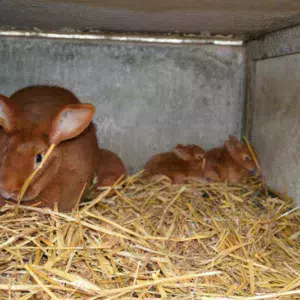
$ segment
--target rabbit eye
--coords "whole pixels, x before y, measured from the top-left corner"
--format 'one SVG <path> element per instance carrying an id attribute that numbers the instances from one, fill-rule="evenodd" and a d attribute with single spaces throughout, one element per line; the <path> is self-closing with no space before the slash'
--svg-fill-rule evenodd
<path id="1" fill-rule="evenodd" d="M 244 155 L 244 160 L 251 160 L 250 156 L 246 155 L 245 157 Z"/>
<path id="2" fill-rule="evenodd" d="M 38 164 L 42 162 L 43 156 L 40 152 L 38 155 L 37 153 L 35 160 L 36 164 Z"/>

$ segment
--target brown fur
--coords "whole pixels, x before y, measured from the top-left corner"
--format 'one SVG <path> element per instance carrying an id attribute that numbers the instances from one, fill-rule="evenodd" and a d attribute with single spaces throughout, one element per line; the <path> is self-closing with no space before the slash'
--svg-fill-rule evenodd
<path id="1" fill-rule="evenodd" d="M 77 98 L 69 91 L 58 87 L 34 86 L 19 90 L 9 98 L 0 95 L 0 105 L 6 113 L 6 117 L 0 119 L 3 129 L 0 129 L 0 139 L 3 146 L 0 152 L 0 192 L 2 196 L 16 200 L 24 182 L 34 170 L 36 159 L 38 153 L 45 153 L 51 144 L 55 142 L 56 146 L 43 167 L 36 175 L 26 192 L 22 200 L 26 205 L 41 202 L 41 206 L 53 207 L 56 201 L 60 211 L 68 211 L 72 209 L 77 201 L 85 182 L 89 185 L 93 177 L 99 157 L 99 151 L 94 126 L 91 122 L 95 109 L 91 104 L 81 104 Z M 77 116 L 81 121 L 74 121 L 76 125 L 71 132 L 65 132 L 67 127 L 60 124 L 71 124 L 59 120 L 68 120 L 73 111 L 80 112 Z"/>
<path id="2" fill-rule="evenodd" d="M 184 146 L 180 144 L 174 148 L 172 152 L 161 153 L 154 156 L 149 160 L 145 166 L 145 170 L 143 174 L 143 178 L 152 178 L 160 174 L 168 177 L 176 184 L 182 184 L 185 180 L 193 178 L 200 178 L 202 171 L 202 167 L 203 159 L 205 152 L 202 148 L 195 145 L 190 145 Z"/>
<path id="3" fill-rule="evenodd" d="M 204 170 L 203 175 L 204 179 L 212 181 L 219 181 L 233 183 L 245 183 L 250 176 L 255 172 L 256 168 L 255 162 L 253 160 L 250 151 L 246 145 L 238 141 L 236 137 L 230 136 L 229 135 L 230 141 L 225 141 L 224 147 L 220 148 L 214 148 L 206 152 L 206 160 L 207 164 Z"/>
<path id="4" fill-rule="evenodd" d="M 203 171 L 202 168 L 197 168 L 196 166 L 195 170 L 191 170 L 189 174 L 189 178 L 196 179 L 205 179 L 207 181 L 220 181 L 220 178 L 218 174 L 214 168 L 214 164 L 212 164 L 209 160 L 207 161 L 206 159 Z M 206 158 L 206 154 L 203 149 L 196 145 L 177 145 L 177 147 L 172 151 L 180 158 L 186 160 L 192 161 L 193 150 L 194 151 L 201 148 L 202 152 L 201 154 L 203 158 L 207 159 Z M 206 175 L 205 178 L 203 176 L 204 171 Z"/>
<path id="5" fill-rule="evenodd" d="M 98 180 L 98 186 L 108 186 L 112 185 L 123 175 L 124 175 L 122 179 L 125 179 L 128 174 L 125 166 L 121 159 L 119 158 L 117 154 L 116 154 L 111 151 L 104 149 L 100 149 L 99 152 L 99 161 L 97 173 L 99 177 Z"/>

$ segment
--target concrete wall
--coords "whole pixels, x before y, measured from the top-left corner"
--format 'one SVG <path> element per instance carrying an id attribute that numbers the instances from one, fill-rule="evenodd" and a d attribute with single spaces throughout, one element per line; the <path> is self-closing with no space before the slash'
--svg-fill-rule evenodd
<path id="1" fill-rule="evenodd" d="M 244 52 L 242 48 L 211 46 L 183 46 L 133 44 L 85 43 L 56 40 L 4 38 L 0 40 L 0 93 L 11 95 L 16 89 L 33 84 L 56 84 L 71 89 L 81 100 L 94 103 L 97 107 L 96 120 L 100 145 L 118 153 L 125 161 L 131 172 L 141 168 L 148 158 L 155 153 L 170 149 L 177 143 L 197 143 L 207 147 L 211 147 L 222 142 L 228 134 L 240 134 L 243 104 Z"/>
<path id="2" fill-rule="evenodd" d="M 247 55 L 248 59 L 247 70 L 247 87 L 246 100 L 247 98 L 245 124 L 246 132 L 252 135 L 251 140 L 261 159 L 261 164 L 266 181 L 269 186 L 282 192 L 287 190 L 289 195 L 293 197 L 298 205 L 300 204 L 300 125 L 300 41 L 300 26 L 298 26 L 268 35 L 262 39 L 250 42 L 247 46 Z"/>
<path id="3" fill-rule="evenodd" d="M 282 192 L 288 190 L 289 195 L 296 198 L 299 202 L 300 190 L 300 84 L 300 54 L 292 55 L 258 61 L 256 67 L 256 78 L 254 104 L 254 110 L 252 136 L 254 144 L 261 158 L 261 165 L 267 180 L 269 184 Z"/>
<path id="4" fill-rule="evenodd" d="M 35 27 L 45 30 L 58 30 L 70 28 L 80 30 L 95 29 L 103 31 L 165 33 L 174 32 L 199 34 L 204 33 L 246 36 L 258 36 L 264 33 L 294 25 L 300 23 L 300 1 L 282 0 L 265 0 L 261 1 L 239 0 L 216 0 L 210 1 L 184 0 L 150 0 L 61 0 L 2 0 L 0 12 L 0 26 L 10 26 L 31 29 Z"/>

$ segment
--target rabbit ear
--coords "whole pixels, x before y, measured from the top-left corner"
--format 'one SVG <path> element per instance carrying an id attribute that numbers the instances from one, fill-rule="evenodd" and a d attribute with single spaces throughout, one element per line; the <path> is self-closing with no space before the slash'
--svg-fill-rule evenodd
<path id="1" fill-rule="evenodd" d="M 229 138 L 232 144 L 236 146 L 238 148 L 242 148 L 243 146 L 243 144 L 234 136 L 230 135 Z"/>
<path id="2" fill-rule="evenodd" d="M 235 149 L 235 145 L 233 144 L 229 141 L 225 141 L 224 144 L 225 148 L 229 154 L 232 154 Z"/>
<path id="3" fill-rule="evenodd" d="M 173 149 L 173 153 L 179 158 L 185 160 L 187 160 L 187 151 L 186 147 L 181 144 L 179 144 Z"/>
<path id="4" fill-rule="evenodd" d="M 238 144 L 241 142 L 235 137 L 237 136 L 229 135 L 229 140 L 234 144 Z"/>
<path id="5" fill-rule="evenodd" d="M 175 149 L 177 148 L 181 148 L 185 147 L 181 144 L 177 144 L 175 148 Z"/>
<path id="6" fill-rule="evenodd" d="M 52 128 L 50 134 L 50 144 L 58 144 L 61 142 L 75 137 L 82 133 L 89 125 L 91 123 L 93 116 L 95 112 L 95 107 L 91 104 L 72 104 L 66 106 L 61 110 L 57 114 L 52 124 Z"/>
<path id="7" fill-rule="evenodd" d="M 8 97 L 5 96 L 0 94 L 0 126 L 2 126 L 5 131 L 5 132 L 9 133 L 13 131 L 14 127 L 14 121 L 13 112 L 11 108 L 7 103 Z"/>

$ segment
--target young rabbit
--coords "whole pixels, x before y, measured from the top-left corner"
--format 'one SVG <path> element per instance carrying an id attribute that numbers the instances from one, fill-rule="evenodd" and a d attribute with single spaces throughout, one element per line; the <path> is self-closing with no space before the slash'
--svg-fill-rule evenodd
<path id="1" fill-rule="evenodd" d="M 99 176 L 98 181 L 98 186 L 108 186 L 112 185 L 123 175 L 123 179 L 125 179 L 128 174 L 125 166 L 121 159 L 118 156 L 118 155 L 111 151 L 104 149 L 100 149 L 99 152 L 99 163 L 97 169 L 97 175 Z"/>
<path id="2" fill-rule="evenodd" d="M 215 148 L 207 151 L 206 156 L 207 167 L 205 167 L 203 174 L 204 179 L 211 180 L 215 181 L 210 177 L 215 176 L 219 176 L 220 181 L 224 182 L 226 181 L 230 183 L 245 183 L 247 179 L 256 173 L 256 167 L 255 163 L 252 158 L 251 154 L 247 146 L 239 141 L 235 136 L 229 136 L 229 141 L 224 141 L 224 147 L 220 148 Z"/>
<path id="3" fill-rule="evenodd" d="M 187 179 L 196 177 L 200 178 L 202 170 L 203 159 L 205 155 L 205 151 L 200 147 L 195 145 L 191 145 L 185 146 L 178 144 L 173 150 L 172 152 L 161 153 L 154 156 L 147 162 L 144 169 L 143 178 L 150 178 L 154 177 L 158 175 L 165 175 L 171 179 L 173 183 L 178 184 L 182 184 Z"/>
<path id="4" fill-rule="evenodd" d="M 204 169 L 200 168 L 200 169 L 196 167 L 195 169 L 190 171 L 189 176 L 189 178 L 200 179 L 207 181 L 220 181 L 220 179 L 219 175 L 215 169 L 214 168 L 214 164 L 209 161 L 206 160 L 206 152 L 203 158 L 205 158 L 205 163 L 201 166 L 205 168 Z M 192 145 L 187 145 L 185 146 L 181 145 L 177 145 L 173 152 L 180 158 L 186 160 L 191 160 L 191 153 L 193 149 L 197 150 L 200 146 Z M 205 171 L 205 179 L 203 175 Z M 181 147 L 179 149 L 178 146 L 179 146 Z M 176 150 L 177 147 L 177 151 Z"/>
<path id="5" fill-rule="evenodd" d="M 60 211 L 69 211 L 74 207 L 85 184 L 89 186 L 96 170 L 97 162 L 99 162 L 99 150 L 94 127 L 91 122 L 95 111 L 94 105 L 80 103 L 73 93 L 63 88 L 46 86 L 33 86 L 19 90 L 9 98 L 1 94 L 0 99 L 0 139 L 2 147 L 0 153 L 0 192 L 2 199 L 9 199 L 16 202 L 24 182 L 41 163 L 47 150 L 52 143 L 56 146 L 41 169 L 36 174 L 21 201 L 26 205 L 41 203 L 41 206 L 53 207 L 56 202 Z"/>

